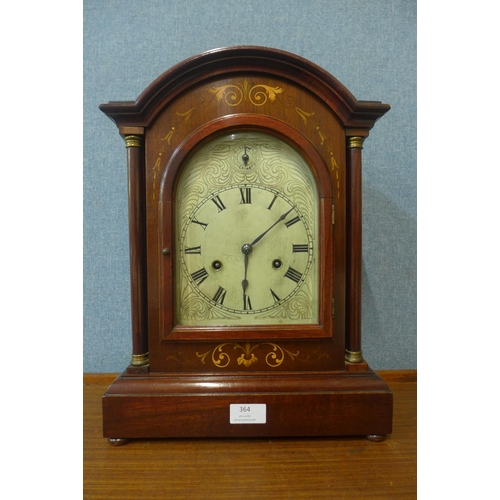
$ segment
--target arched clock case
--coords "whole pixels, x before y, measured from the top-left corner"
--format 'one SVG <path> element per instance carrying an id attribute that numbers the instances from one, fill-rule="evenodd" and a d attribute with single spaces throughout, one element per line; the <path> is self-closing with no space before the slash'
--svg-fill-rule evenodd
<path id="1" fill-rule="evenodd" d="M 126 143 L 128 167 L 132 328 L 133 349 L 131 363 L 103 395 L 103 433 L 114 444 L 122 444 L 133 438 L 364 435 L 379 441 L 392 431 L 392 394 L 384 381 L 370 369 L 361 352 L 361 154 L 364 141 L 376 120 L 390 109 L 386 103 L 359 101 L 334 77 L 307 60 L 286 52 L 260 47 L 234 47 L 210 51 L 182 62 L 159 77 L 133 102 L 109 102 L 99 108 L 115 122 Z"/>

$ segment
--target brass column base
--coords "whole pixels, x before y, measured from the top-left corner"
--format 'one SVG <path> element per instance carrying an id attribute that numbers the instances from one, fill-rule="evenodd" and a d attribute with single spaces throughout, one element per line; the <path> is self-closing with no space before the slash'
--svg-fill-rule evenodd
<path id="1" fill-rule="evenodd" d="M 131 365 L 134 366 L 143 366 L 149 364 L 149 352 L 148 352 L 144 354 L 133 354 L 132 356 Z"/>
<path id="2" fill-rule="evenodd" d="M 360 363 L 364 362 L 363 356 L 362 355 L 362 351 L 357 351 L 353 352 L 348 350 L 346 350 L 345 355 L 345 360 L 350 363 Z"/>

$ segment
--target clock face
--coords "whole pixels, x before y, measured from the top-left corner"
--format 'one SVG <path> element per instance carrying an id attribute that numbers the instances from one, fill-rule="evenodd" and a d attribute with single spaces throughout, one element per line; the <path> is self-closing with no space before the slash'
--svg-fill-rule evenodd
<path id="1" fill-rule="evenodd" d="M 191 326 L 232 325 L 313 324 L 318 322 L 318 198 L 314 179 L 306 162 L 297 152 L 282 140 L 261 132 L 237 132 L 214 139 L 200 148 L 184 167 L 178 185 L 176 199 L 177 284 L 176 302 L 178 324 Z"/>

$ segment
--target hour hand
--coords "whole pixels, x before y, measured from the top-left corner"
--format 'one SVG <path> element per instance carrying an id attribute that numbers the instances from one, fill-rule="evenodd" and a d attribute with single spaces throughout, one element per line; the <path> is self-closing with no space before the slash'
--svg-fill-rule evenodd
<path id="1" fill-rule="evenodd" d="M 242 280 L 243 300 L 243 310 L 251 309 L 250 299 L 246 292 L 248 285 L 247 275 L 249 255 L 251 253 L 252 249 L 251 245 L 247 244 L 242 246 L 242 251 L 244 254 L 244 279 Z"/>
<path id="2" fill-rule="evenodd" d="M 246 293 L 246 290 L 248 286 L 247 274 L 248 262 L 248 253 L 245 253 L 244 256 L 244 280 L 243 278 L 242 283 L 243 294 L 245 297 Z"/>

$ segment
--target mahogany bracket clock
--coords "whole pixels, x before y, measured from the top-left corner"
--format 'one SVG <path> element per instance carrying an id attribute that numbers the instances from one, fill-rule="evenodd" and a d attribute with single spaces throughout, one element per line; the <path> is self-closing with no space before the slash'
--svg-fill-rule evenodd
<path id="1" fill-rule="evenodd" d="M 136 438 L 364 435 L 376 441 L 391 433 L 393 401 L 388 385 L 365 363 L 361 347 L 361 163 L 363 142 L 376 121 L 390 109 L 389 105 L 371 101 L 358 101 L 338 80 L 311 62 L 289 53 L 262 47 L 233 47 L 209 51 L 184 61 L 161 75 L 133 102 L 109 102 L 99 108 L 114 121 L 125 140 L 128 163 L 132 328 L 133 347 L 131 363 L 103 395 L 103 433 L 115 445 Z"/>

